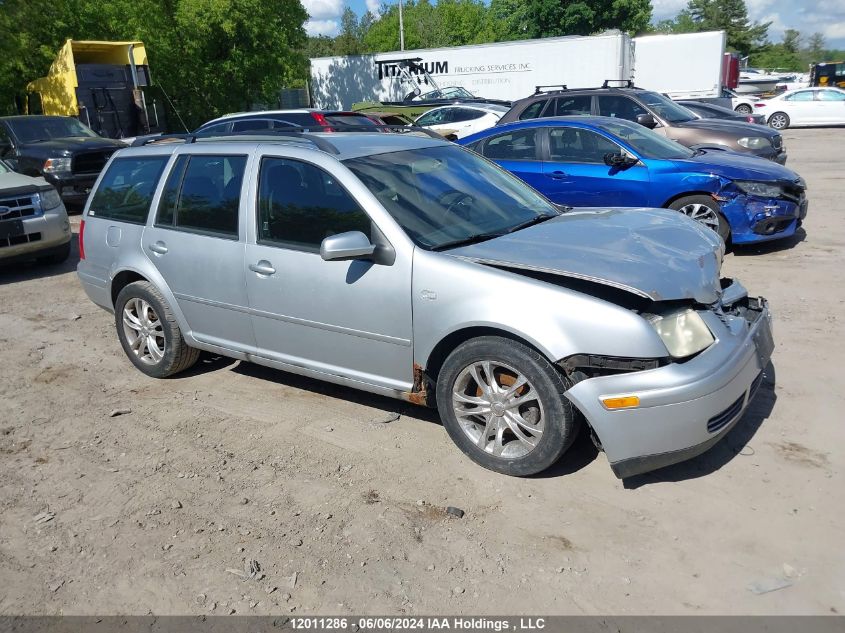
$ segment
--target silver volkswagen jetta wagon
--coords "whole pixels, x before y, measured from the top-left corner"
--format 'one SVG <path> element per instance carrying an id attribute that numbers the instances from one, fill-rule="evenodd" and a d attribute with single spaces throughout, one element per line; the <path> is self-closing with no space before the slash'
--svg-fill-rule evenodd
<path id="1" fill-rule="evenodd" d="M 470 151 L 431 137 L 394 133 L 330 133 L 159 142 L 116 152 L 102 173 L 87 204 L 80 233 L 79 277 L 90 299 L 114 314 L 118 338 L 131 363 L 149 376 L 163 378 L 189 368 L 203 350 L 437 408 L 445 428 L 462 451 L 486 468 L 512 475 L 534 474 L 557 462 L 586 422 L 618 477 L 625 477 L 684 460 L 709 448 L 739 420 L 760 383 L 774 345 L 766 300 L 750 296 L 738 282 L 719 277 L 724 245 L 716 234 L 672 211 L 648 209 L 594 209 L 574 211 L 558 208 L 513 176 Z"/>

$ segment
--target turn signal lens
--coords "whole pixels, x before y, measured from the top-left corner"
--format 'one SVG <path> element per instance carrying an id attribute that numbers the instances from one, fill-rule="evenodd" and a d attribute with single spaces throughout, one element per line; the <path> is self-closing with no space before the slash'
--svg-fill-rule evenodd
<path id="1" fill-rule="evenodd" d="M 614 397 L 602 398 L 600 399 L 605 408 L 611 410 L 633 408 L 638 407 L 640 403 L 639 396 L 630 396 Z"/>

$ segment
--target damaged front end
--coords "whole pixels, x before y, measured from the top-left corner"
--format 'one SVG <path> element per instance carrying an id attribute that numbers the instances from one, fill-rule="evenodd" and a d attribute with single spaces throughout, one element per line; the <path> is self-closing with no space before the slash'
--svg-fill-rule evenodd
<path id="1" fill-rule="evenodd" d="M 783 238 L 793 235 L 806 216 L 808 208 L 805 182 L 800 178 L 793 181 L 775 181 L 771 182 L 735 180 L 723 179 L 723 185 L 714 197 L 719 202 L 721 210 L 730 224 L 732 241 L 736 244 L 757 242 Z"/>

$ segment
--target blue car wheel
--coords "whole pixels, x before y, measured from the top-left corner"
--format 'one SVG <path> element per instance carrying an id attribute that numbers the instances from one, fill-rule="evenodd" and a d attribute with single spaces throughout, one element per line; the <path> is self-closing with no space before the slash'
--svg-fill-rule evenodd
<path id="1" fill-rule="evenodd" d="M 670 204 L 669 208 L 680 212 L 716 232 L 727 242 L 730 236 L 730 227 L 722 214 L 716 201 L 712 197 L 701 195 L 682 197 Z"/>

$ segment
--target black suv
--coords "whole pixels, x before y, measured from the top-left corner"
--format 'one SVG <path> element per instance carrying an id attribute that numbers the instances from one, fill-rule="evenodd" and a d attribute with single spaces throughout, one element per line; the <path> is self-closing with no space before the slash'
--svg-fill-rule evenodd
<path id="1" fill-rule="evenodd" d="M 595 115 L 621 118 L 639 123 L 691 148 L 716 148 L 748 153 L 784 164 L 787 159 L 781 135 L 760 125 L 736 121 L 698 118 L 693 113 L 661 94 L 632 86 L 611 88 L 606 81 L 602 88 L 569 89 L 565 86 L 537 86 L 535 94 L 514 103 L 510 110 L 500 119 L 497 125 L 533 118 L 576 115 Z"/>
<path id="2" fill-rule="evenodd" d="M 30 176 L 42 176 L 57 189 L 63 201 L 69 206 L 82 207 L 100 172 L 112 154 L 128 145 L 119 141 L 102 137 L 73 117 L 30 115 L 20 116 L 0 117 L 0 156 L 17 172 Z"/>

